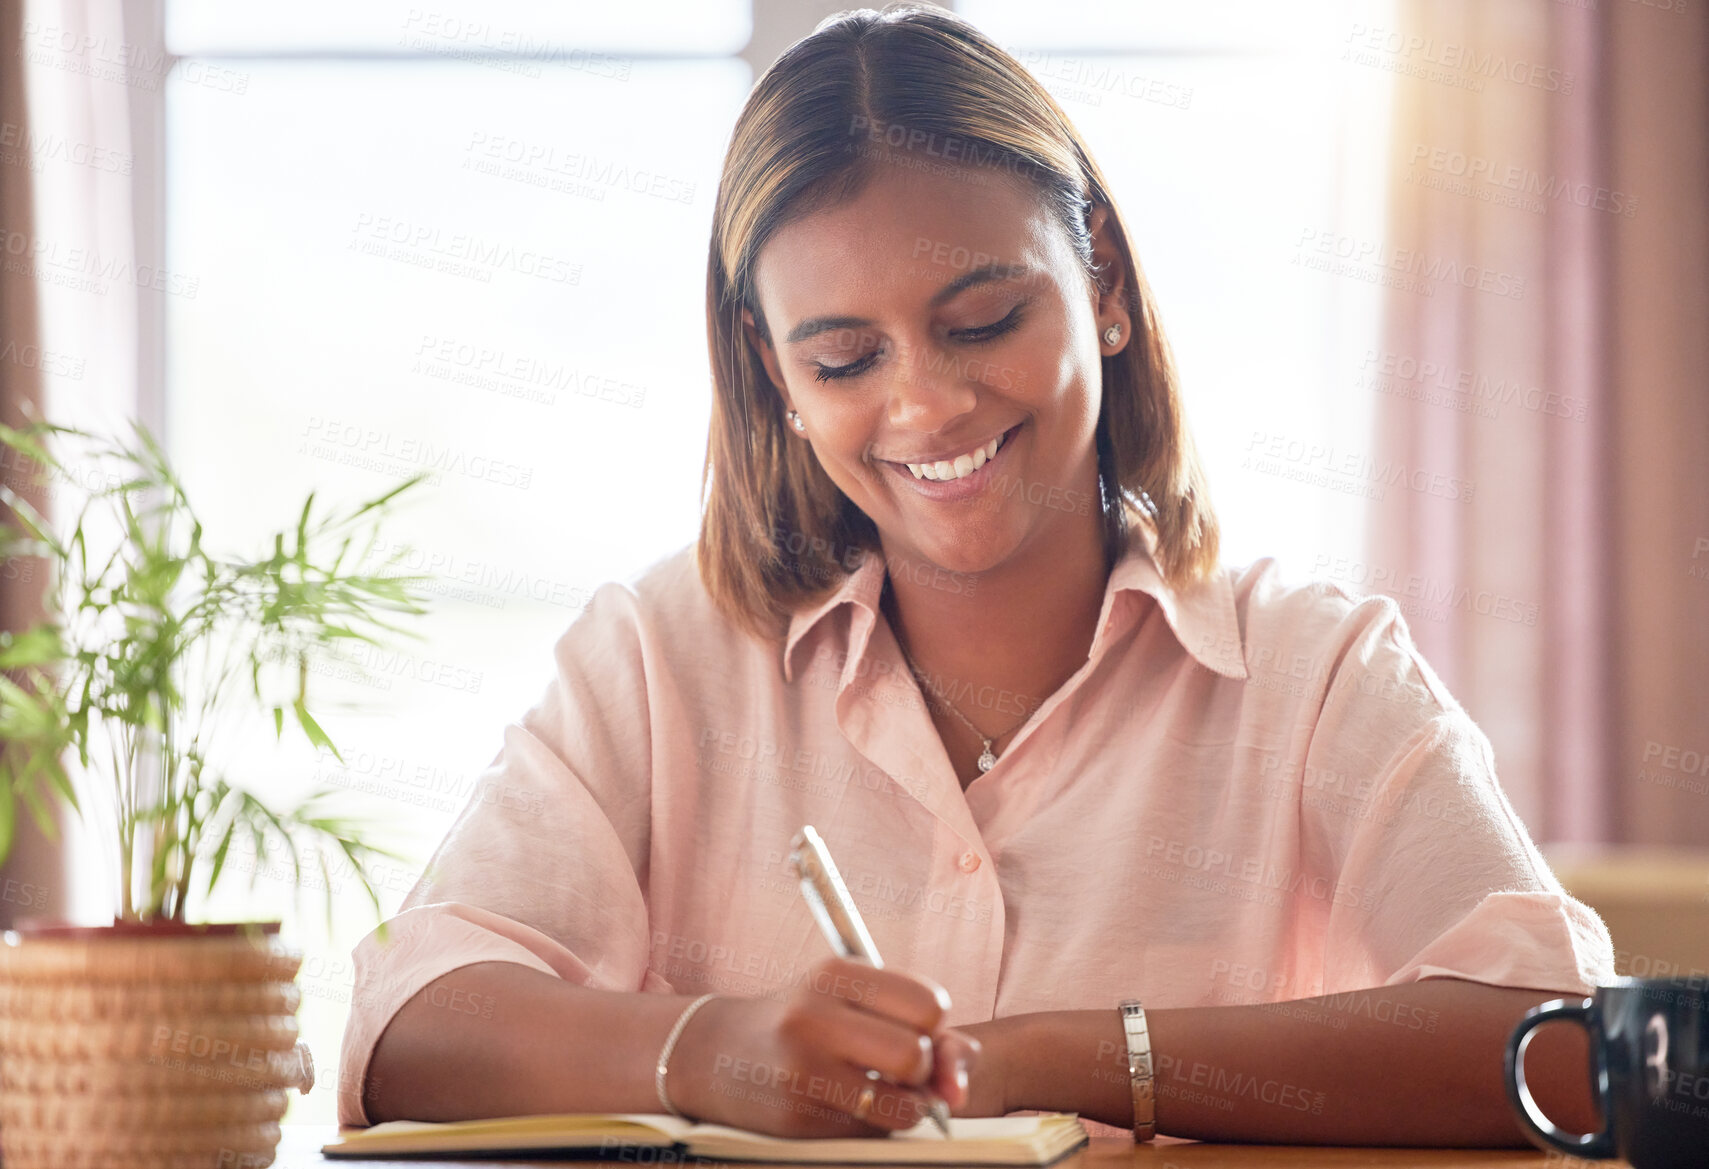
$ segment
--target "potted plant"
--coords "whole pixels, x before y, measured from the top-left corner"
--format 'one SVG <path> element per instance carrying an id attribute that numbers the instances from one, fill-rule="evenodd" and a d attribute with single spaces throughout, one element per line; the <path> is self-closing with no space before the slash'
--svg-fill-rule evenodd
<path id="1" fill-rule="evenodd" d="M 300 891 L 304 847 L 347 861 L 380 914 L 368 864 L 398 854 L 365 840 L 365 826 L 337 810 L 338 788 L 318 788 L 288 808 L 275 808 L 221 769 L 214 735 L 247 713 L 272 717 L 275 737 L 291 722 L 314 746 L 338 752 L 309 709 L 308 681 L 317 661 L 356 641 L 378 645 L 401 630 L 391 620 L 424 612 L 415 577 L 359 569 L 375 546 L 377 523 L 417 476 L 341 515 L 317 510 L 311 492 L 294 526 L 273 535 L 259 559 L 216 556 L 163 450 L 140 425 L 126 441 L 37 421 L 21 429 L 0 427 L 0 445 L 84 497 L 72 521 L 58 530 L 3 482 L 0 498 L 12 511 L 0 533 L 0 556 L 42 556 L 48 565 L 46 619 L 17 634 L 0 634 L 0 861 L 7 855 L 20 805 L 52 837 L 51 803 L 63 801 L 106 834 L 118 883 L 111 925 L 23 922 L 0 938 L 0 1153 L 9 1169 L 54 1165 L 259 1167 L 272 1164 L 288 1089 L 312 1086 L 313 1067 L 297 1037 L 299 952 L 283 944 L 277 922 L 196 924 L 189 906 L 220 882 L 231 848 L 289 849 Z"/>

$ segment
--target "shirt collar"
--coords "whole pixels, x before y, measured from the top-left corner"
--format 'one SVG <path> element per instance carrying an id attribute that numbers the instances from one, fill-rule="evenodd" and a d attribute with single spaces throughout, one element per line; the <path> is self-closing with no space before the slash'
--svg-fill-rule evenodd
<path id="1" fill-rule="evenodd" d="M 1166 584 L 1153 556 L 1157 536 L 1148 524 L 1139 523 L 1129 530 L 1144 537 L 1130 540 L 1128 550 L 1113 568 L 1107 585 L 1099 628 L 1092 646 L 1092 657 L 1101 652 L 1117 597 L 1131 590 L 1153 597 L 1177 640 L 1197 662 L 1221 676 L 1244 680 L 1248 677 L 1230 573 L 1219 568 L 1206 580 L 1185 591 Z M 868 610 L 868 624 L 877 620 L 885 573 L 882 554 L 868 548 L 856 569 L 845 577 L 837 589 L 815 605 L 792 616 L 782 652 L 785 681 L 793 681 L 794 648 L 812 627 L 845 603 Z"/>

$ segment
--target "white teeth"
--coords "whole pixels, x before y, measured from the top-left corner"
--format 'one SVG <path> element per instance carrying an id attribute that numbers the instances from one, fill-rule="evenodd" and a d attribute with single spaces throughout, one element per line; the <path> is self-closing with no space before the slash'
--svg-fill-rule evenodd
<path id="1" fill-rule="evenodd" d="M 994 456 L 1003 443 L 1003 436 L 999 435 L 983 446 L 969 453 L 957 456 L 953 461 L 945 460 L 922 464 L 912 463 L 905 464 L 917 479 L 922 478 L 936 481 L 957 479 L 972 473 Z"/>

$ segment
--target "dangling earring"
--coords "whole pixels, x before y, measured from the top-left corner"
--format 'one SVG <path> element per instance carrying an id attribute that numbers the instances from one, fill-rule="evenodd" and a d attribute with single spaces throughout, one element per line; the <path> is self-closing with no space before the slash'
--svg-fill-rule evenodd
<path id="1" fill-rule="evenodd" d="M 786 411 L 786 416 L 797 432 L 805 433 L 805 425 L 799 414 L 793 410 Z"/>
<path id="2" fill-rule="evenodd" d="M 1104 331 L 1103 336 L 1104 341 L 1108 344 L 1112 345 L 1117 344 L 1121 336 L 1122 327 L 1120 323 L 1114 323 Z"/>

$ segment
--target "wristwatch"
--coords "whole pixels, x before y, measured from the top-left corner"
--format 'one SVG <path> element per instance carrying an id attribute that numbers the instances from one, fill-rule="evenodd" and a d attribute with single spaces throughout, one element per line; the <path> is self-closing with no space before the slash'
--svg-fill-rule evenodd
<path id="1" fill-rule="evenodd" d="M 1149 1033 L 1143 1008 L 1139 1000 L 1124 1000 L 1120 1007 L 1126 1040 L 1133 1107 L 1133 1129 L 1135 1142 L 1151 1141 L 1155 1135 L 1153 1077 L 1153 1065 Z"/>

